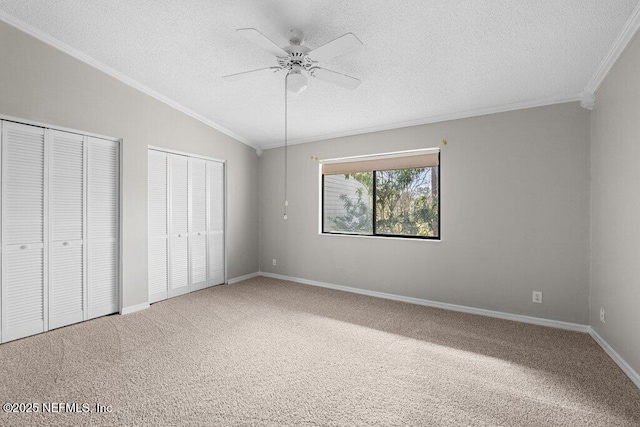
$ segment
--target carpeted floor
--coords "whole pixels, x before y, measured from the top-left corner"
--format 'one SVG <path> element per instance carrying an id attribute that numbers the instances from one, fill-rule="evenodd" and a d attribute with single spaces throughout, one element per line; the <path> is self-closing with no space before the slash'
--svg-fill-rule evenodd
<path id="1" fill-rule="evenodd" d="M 0 345 L 0 401 L 5 402 L 70 402 L 111 405 L 112 413 L 0 414 L 0 425 L 250 425 L 288 426 L 363 425 L 583 426 L 640 426 L 640 391 L 588 335 L 390 301 L 264 278 L 256 278 L 238 284 L 216 287 L 155 304 L 150 309 L 126 316 L 114 315 Z"/>

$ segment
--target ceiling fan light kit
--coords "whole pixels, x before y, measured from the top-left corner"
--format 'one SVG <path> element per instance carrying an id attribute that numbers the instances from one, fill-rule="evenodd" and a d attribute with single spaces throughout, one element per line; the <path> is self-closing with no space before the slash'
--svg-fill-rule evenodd
<path id="1" fill-rule="evenodd" d="M 317 63 L 342 55 L 362 46 L 362 42 L 352 33 L 348 33 L 313 50 L 303 45 L 304 39 L 304 33 L 297 29 L 289 29 L 289 45 L 281 48 L 257 30 L 253 28 L 244 28 L 237 31 L 258 46 L 275 56 L 278 65 L 229 75 L 222 77 L 228 81 L 233 81 L 286 71 L 288 78 L 287 90 L 296 93 L 304 91 L 307 87 L 307 80 L 308 76 L 352 90 L 356 89 L 360 83 L 359 79 L 321 67 Z"/>
<path id="2" fill-rule="evenodd" d="M 307 89 L 307 78 L 303 75 L 299 66 L 293 66 L 289 72 L 287 77 L 287 89 L 291 92 L 295 93 L 299 93 Z"/>

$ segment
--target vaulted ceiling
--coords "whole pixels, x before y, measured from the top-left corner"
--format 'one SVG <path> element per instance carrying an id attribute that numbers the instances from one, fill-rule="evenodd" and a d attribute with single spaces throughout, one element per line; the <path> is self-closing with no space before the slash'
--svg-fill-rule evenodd
<path id="1" fill-rule="evenodd" d="M 195 0 L 178 2 L 171 0 L 39 0 L 0 0 L 0 10 L 9 18 L 42 32 L 48 39 L 88 56 L 95 63 L 147 88 L 184 109 L 249 144 L 269 148 L 283 144 L 284 72 L 237 82 L 222 81 L 222 75 L 276 65 L 274 58 L 234 31 L 238 28 L 254 27 L 281 46 L 286 46 L 288 29 L 297 27 L 306 34 L 305 44 L 313 49 L 347 32 L 352 32 L 365 44 L 360 49 L 322 64 L 327 68 L 362 79 L 362 85 L 353 92 L 312 78 L 306 91 L 289 98 L 289 133 L 292 143 L 413 124 L 464 113 L 514 105 L 542 104 L 579 98 L 639 1 L 635 0 L 400 0 L 321 0 L 317 1 L 235 0 Z"/>

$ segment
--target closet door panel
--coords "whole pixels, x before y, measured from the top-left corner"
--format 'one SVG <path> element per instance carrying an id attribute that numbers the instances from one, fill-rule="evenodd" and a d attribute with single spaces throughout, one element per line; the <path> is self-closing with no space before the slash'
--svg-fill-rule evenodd
<path id="1" fill-rule="evenodd" d="M 171 246 L 171 286 L 170 295 L 171 297 L 183 294 L 189 292 L 189 283 L 188 279 L 189 275 L 188 263 L 189 259 L 188 254 L 188 239 L 185 237 L 172 237 Z"/>
<path id="2" fill-rule="evenodd" d="M 50 131 L 51 156 L 49 176 L 51 223 L 51 233 L 52 241 L 83 241 L 84 177 L 84 137 L 80 135 L 57 131 Z"/>
<path id="3" fill-rule="evenodd" d="M 220 162 L 209 161 L 207 164 L 208 169 L 209 191 L 209 244 L 208 259 L 209 281 L 210 285 L 217 285 L 225 282 L 225 272 L 224 215 L 225 211 L 224 200 L 224 164 Z"/>
<path id="4" fill-rule="evenodd" d="M 207 287 L 207 180 L 206 161 L 193 158 L 190 159 L 191 165 L 191 228 L 190 232 L 191 254 L 191 291 Z"/>
<path id="5" fill-rule="evenodd" d="M 5 122 L 3 128 L 3 167 L 4 231 L 4 244 L 44 243 L 44 129 L 15 123 Z"/>
<path id="6" fill-rule="evenodd" d="M 171 168 L 171 235 L 186 234 L 189 232 L 189 225 L 188 174 L 188 158 L 178 155 L 169 155 L 169 160 Z"/>
<path id="7" fill-rule="evenodd" d="M 5 267 L 3 271 L 3 291 L 2 295 L 4 308 L 3 313 L 3 342 L 4 342 L 46 331 L 44 322 L 45 316 L 45 300 L 43 283 L 44 279 L 44 255 L 42 245 L 23 245 L 16 247 L 10 247 L 3 251 L 5 256 Z"/>
<path id="8" fill-rule="evenodd" d="M 192 211 L 192 229 L 193 233 L 206 233 L 207 227 L 207 211 L 206 206 L 207 200 L 206 161 L 195 159 L 191 159 L 191 189 Z"/>
<path id="9" fill-rule="evenodd" d="M 84 261 L 83 247 L 81 242 L 55 242 L 50 245 L 51 252 L 50 261 L 50 275 L 49 279 L 50 287 L 49 328 L 51 329 L 83 321 L 85 308 L 84 297 L 84 273 L 83 269 Z"/>
<path id="10" fill-rule="evenodd" d="M 149 302 L 152 303 L 168 298 L 169 269 L 168 254 L 168 165 L 167 154 L 149 149 L 148 154 L 148 274 Z"/>
<path id="11" fill-rule="evenodd" d="M 116 241 L 108 242 L 95 242 L 90 245 L 89 256 L 88 310 L 89 318 L 93 318 L 118 312 L 119 308 L 118 291 L 118 247 Z"/>
<path id="12" fill-rule="evenodd" d="M 189 160 L 184 156 L 169 154 L 170 196 L 170 254 L 170 283 L 169 296 L 175 296 L 189 292 L 189 168 Z"/>
<path id="13" fill-rule="evenodd" d="M 92 318 L 113 313 L 119 311 L 119 253 L 118 249 L 119 231 L 119 143 L 90 137 L 88 143 L 88 280 L 88 317 Z"/>
<path id="14" fill-rule="evenodd" d="M 50 232 L 49 281 L 49 329 L 56 328 L 84 320 L 85 316 L 85 302 L 84 255 L 83 251 L 85 194 L 84 187 L 84 153 L 84 136 L 60 131 L 50 131 L 48 142 L 50 146 L 49 179 Z"/>
<path id="15" fill-rule="evenodd" d="M 192 291 L 202 289 L 207 287 L 207 237 L 205 232 L 200 235 L 191 236 L 191 278 L 192 282 L 191 289 Z"/>
<path id="16" fill-rule="evenodd" d="M 2 230 L 2 341 L 4 342 L 47 330 L 46 302 L 47 294 L 44 236 L 46 231 L 45 222 L 45 191 L 44 168 L 45 162 L 44 129 L 10 122 L 2 122 Z"/>
<path id="17" fill-rule="evenodd" d="M 210 207 L 209 213 L 210 217 L 210 228 L 211 232 L 224 232 L 224 163 L 210 161 L 207 165 L 209 169 Z"/>
<path id="18" fill-rule="evenodd" d="M 149 292 L 149 302 L 152 303 L 166 299 L 168 296 L 168 257 L 167 238 L 155 238 L 149 237 L 148 244 L 148 270 Z"/>
<path id="19" fill-rule="evenodd" d="M 210 257 L 209 270 L 210 281 L 211 285 L 217 285 L 225 282 L 224 259 L 224 235 L 221 233 L 211 233 L 209 236 L 209 251 L 211 255 Z"/>

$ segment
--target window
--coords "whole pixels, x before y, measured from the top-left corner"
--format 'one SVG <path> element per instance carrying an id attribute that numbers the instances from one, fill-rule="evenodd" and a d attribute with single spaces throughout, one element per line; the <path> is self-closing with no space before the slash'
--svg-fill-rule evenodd
<path id="1" fill-rule="evenodd" d="M 322 162 L 322 233 L 431 239 L 440 239 L 440 176 L 439 151 L 417 151 L 347 159 L 327 160 Z"/>

